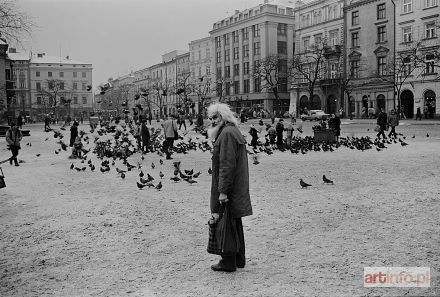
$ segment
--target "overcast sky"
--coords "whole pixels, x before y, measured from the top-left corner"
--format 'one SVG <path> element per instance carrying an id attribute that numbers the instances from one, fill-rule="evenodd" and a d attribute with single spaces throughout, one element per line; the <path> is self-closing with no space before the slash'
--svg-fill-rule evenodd
<path id="1" fill-rule="evenodd" d="M 38 27 L 34 29 L 32 36 L 25 44 L 28 51 L 39 52 L 44 52 L 48 55 L 63 56 L 69 55 L 71 59 L 93 63 L 93 83 L 95 88 L 110 77 L 114 78 L 145 67 L 161 62 L 161 55 L 172 50 L 188 50 L 188 43 L 193 40 L 209 36 L 213 23 L 233 14 L 235 9 L 241 10 L 258 5 L 265 0 L 17 0 L 18 8 L 32 16 Z"/>

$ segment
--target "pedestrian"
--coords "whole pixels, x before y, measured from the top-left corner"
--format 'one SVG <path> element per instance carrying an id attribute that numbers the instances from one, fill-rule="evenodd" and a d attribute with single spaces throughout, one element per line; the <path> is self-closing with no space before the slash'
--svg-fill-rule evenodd
<path id="1" fill-rule="evenodd" d="M 421 108 L 419 107 L 417 107 L 416 116 L 415 120 L 420 120 L 422 119 Z"/>
<path id="2" fill-rule="evenodd" d="M 293 132 L 295 128 L 295 124 L 296 120 L 292 115 L 291 120 L 291 121 L 287 123 L 284 129 L 285 129 L 286 133 L 286 143 L 288 148 L 292 147 L 291 146 L 291 143 L 293 135 Z"/>
<path id="3" fill-rule="evenodd" d="M 83 114 L 80 115 L 80 121 L 82 125 L 83 123 Z"/>
<path id="4" fill-rule="evenodd" d="M 269 143 L 272 145 L 274 145 L 276 140 L 276 137 L 277 133 L 275 129 L 272 125 L 268 124 L 267 125 L 267 129 L 266 127 L 267 132 L 266 136 L 270 137 L 269 138 Z"/>
<path id="5" fill-rule="evenodd" d="M 185 130 L 187 129 L 185 120 L 185 116 L 182 112 L 179 116 L 179 120 L 180 124 L 179 127 L 179 129 L 180 131 L 183 123 Z"/>
<path id="6" fill-rule="evenodd" d="M 384 108 L 381 108 L 381 110 L 377 118 L 377 124 L 379 129 L 377 136 L 380 139 L 381 134 L 385 140 L 386 137 L 384 131 L 388 130 L 387 129 L 387 115 L 384 110 Z"/>
<path id="7" fill-rule="evenodd" d="M 142 153 L 146 153 L 149 151 L 150 147 L 150 134 L 149 129 L 146 124 L 146 121 L 143 121 L 141 126 L 140 129 L 141 147 Z"/>
<path id="8" fill-rule="evenodd" d="M 201 113 L 200 112 L 197 116 L 197 123 L 198 129 L 202 130 L 200 129 L 202 129 L 204 125 L 203 114 Z"/>
<path id="9" fill-rule="evenodd" d="M 271 122 L 273 126 L 275 123 L 275 112 L 272 112 L 271 115 Z"/>
<path id="10" fill-rule="evenodd" d="M 47 114 L 45 117 L 45 124 L 44 131 L 47 132 L 51 131 L 52 129 L 50 128 L 50 124 L 51 120 L 49 115 Z"/>
<path id="11" fill-rule="evenodd" d="M 252 215 L 252 209 L 249 190 L 249 175 L 248 160 L 245 140 L 238 128 L 238 121 L 229 106 L 223 103 L 214 103 L 208 107 L 208 116 L 212 122 L 211 126 L 208 130 L 208 135 L 213 141 L 214 145 L 211 168 L 213 169 L 212 178 L 210 204 L 211 213 L 213 219 L 218 219 L 226 202 L 230 210 L 233 221 L 234 230 L 238 238 L 239 249 L 237 254 L 221 255 L 221 260 L 216 264 L 211 266 L 212 270 L 217 271 L 233 272 L 238 268 L 243 268 L 246 263 L 244 234 L 242 222 L 242 217 Z"/>
<path id="12" fill-rule="evenodd" d="M 83 148 L 83 144 L 80 136 L 76 136 L 73 143 L 72 153 L 71 158 L 81 158 L 82 156 Z"/>
<path id="13" fill-rule="evenodd" d="M 425 105 L 424 108 L 424 115 L 425 119 L 428 119 L 428 109 L 429 111 L 428 105 Z"/>
<path id="14" fill-rule="evenodd" d="M 15 166 L 19 166 L 18 159 L 17 160 L 18 153 L 21 148 L 20 146 L 20 142 L 22 139 L 22 134 L 17 125 L 14 121 L 11 121 L 10 126 L 6 133 L 6 141 L 8 145 L 8 149 L 11 150 L 12 155 L 9 159 L 10 165 L 14 160 Z"/>
<path id="15" fill-rule="evenodd" d="M 255 128 L 253 124 L 250 127 L 250 129 L 249 134 L 250 134 L 252 138 L 251 141 L 251 147 L 252 145 L 255 149 L 257 147 L 258 143 L 258 132 L 256 128 Z"/>
<path id="16" fill-rule="evenodd" d="M 280 118 L 276 126 L 277 140 L 277 145 L 278 147 L 282 147 L 283 145 L 283 137 L 284 125 L 283 120 L 284 119 Z"/>
<path id="17" fill-rule="evenodd" d="M 17 125 L 19 129 L 22 129 L 23 122 L 23 118 L 20 114 L 17 118 Z"/>
<path id="18" fill-rule="evenodd" d="M 164 130 L 164 135 L 165 139 L 162 146 L 163 151 L 166 155 L 166 159 L 172 159 L 171 154 L 171 150 L 173 147 L 174 142 L 176 134 L 177 134 L 177 124 L 174 117 L 170 115 L 169 115 L 166 121 L 164 121 L 162 125 Z"/>
<path id="19" fill-rule="evenodd" d="M 70 129 L 70 142 L 69 146 L 72 147 L 74 143 L 76 138 L 78 135 L 78 126 L 79 126 L 78 122 L 75 121 L 72 125 Z"/>
<path id="20" fill-rule="evenodd" d="M 395 139 L 397 136 L 397 134 L 395 130 L 395 127 L 399 125 L 399 121 L 398 116 L 395 111 L 396 110 L 392 109 L 388 118 L 388 124 L 391 128 L 390 133 L 389 131 L 388 137 L 391 137 L 393 134 Z"/>
<path id="21" fill-rule="evenodd" d="M 244 123 L 246 119 L 246 116 L 244 110 L 241 110 L 240 115 L 241 124 L 242 123 Z"/>
<path id="22" fill-rule="evenodd" d="M 341 127 L 341 122 L 340 118 L 337 113 L 333 113 L 331 118 L 329 120 L 328 124 L 329 128 L 333 130 L 337 141 L 339 140 L 340 133 Z"/>
<path id="23" fill-rule="evenodd" d="M 134 124 L 133 131 L 134 129 L 133 134 L 134 138 L 135 138 L 138 150 L 142 150 L 141 141 L 141 128 L 142 122 L 135 122 Z"/>

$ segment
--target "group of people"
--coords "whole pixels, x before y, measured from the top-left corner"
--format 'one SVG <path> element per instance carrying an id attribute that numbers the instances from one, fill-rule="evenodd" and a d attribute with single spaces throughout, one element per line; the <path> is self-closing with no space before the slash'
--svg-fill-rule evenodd
<path id="1" fill-rule="evenodd" d="M 381 108 L 381 110 L 377 118 L 377 126 L 376 130 L 378 133 L 377 132 L 377 136 L 380 140 L 381 135 L 383 139 L 387 138 L 384 131 L 388 131 L 390 127 L 391 129 L 389 133 L 388 132 L 388 137 L 397 137 L 397 133 L 396 133 L 395 129 L 399 124 L 399 118 L 397 113 L 393 108 L 391 111 L 389 117 L 385 112 L 384 108 Z"/>

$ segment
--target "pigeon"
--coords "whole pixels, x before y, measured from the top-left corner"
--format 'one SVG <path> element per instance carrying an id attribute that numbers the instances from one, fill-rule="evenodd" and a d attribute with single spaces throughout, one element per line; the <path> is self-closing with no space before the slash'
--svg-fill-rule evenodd
<path id="1" fill-rule="evenodd" d="M 189 176 L 184 174 L 180 171 L 179 170 L 180 178 L 185 179 L 189 178 Z"/>
<path id="2" fill-rule="evenodd" d="M 155 180 L 154 179 L 151 175 L 147 173 L 148 182 L 149 181 Z"/>
<path id="3" fill-rule="evenodd" d="M 161 179 L 164 177 L 164 173 L 163 175 L 162 171 L 160 171 L 159 175 Z"/>
<path id="4" fill-rule="evenodd" d="M 127 171 L 121 170 L 118 168 L 116 168 L 116 171 L 120 174 L 125 172 Z"/>
<path id="5" fill-rule="evenodd" d="M 140 178 L 140 182 L 143 184 L 145 184 L 149 182 L 149 181 L 142 178 Z"/>
<path id="6" fill-rule="evenodd" d="M 160 181 L 159 184 L 155 187 L 158 191 L 159 190 L 162 188 L 162 184 Z"/>
<path id="7" fill-rule="evenodd" d="M 141 178 L 145 175 L 144 174 L 142 170 L 139 174 L 139 175 Z"/>
<path id="8" fill-rule="evenodd" d="M 212 175 L 212 169 L 210 167 L 208 170 L 208 174 L 211 175 Z"/>
<path id="9" fill-rule="evenodd" d="M 189 170 L 184 170 L 184 172 L 188 175 L 192 175 L 193 173 L 193 169 Z"/>
<path id="10" fill-rule="evenodd" d="M 174 168 L 179 169 L 180 169 L 180 166 L 181 162 L 179 161 L 175 161 L 177 162 L 173 162 L 173 164 Z"/>
<path id="11" fill-rule="evenodd" d="M 329 179 L 324 175 L 323 176 L 323 180 L 325 184 L 333 184 L 333 181 Z"/>
<path id="12" fill-rule="evenodd" d="M 413 135 L 412 137 L 414 140 L 415 136 L 415 135 Z"/>
<path id="13" fill-rule="evenodd" d="M 179 180 L 181 179 L 176 176 L 173 177 L 169 179 L 172 180 L 175 182 L 181 181 Z"/>
<path id="14" fill-rule="evenodd" d="M 427 132 L 426 137 L 429 137 L 429 134 Z"/>
<path id="15" fill-rule="evenodd" d="M 74 164 L 72 163 L 70 167 L 71 170 L 75 169 L 74 168 Z"/>
<path id="16" fill-rule="evenodd" d="M 79 173 L 81 170 L 81 168 L 75 167 L 75 171 L 76 169 Z"/>
<path id="17" fill-rule="evenodd" d="M 162 166 L 163 164 L 163 160 L 161 159 L 159 159 L 159 162 Z"/>
<path id="18" fill-rule="evenodd" d="M 300 180 L 300 184 L 302 188 L 306 188 L 311 186 L 311 184 L 309 184 L 305 183 L 301 178 Z"/>
<path id="19" fill-rule="evenodd" d="M 193 183 L 197 183 L 198 182 L 194 180 L 190 177 L 187 179 L 185 179 L 188 183 L 193 184 Z"/>
<path id="20" fill-rule="evenodd" d="M 174 175 L 177 176 L 179 173 L 179 169 L 176 168 L 174 171 Z"/>
<path id="21" fill-rule="evenodd" d="M 193 175 L 193 178 L 198 178 L 201 173 L 200 171 L 198 172 Z"/>
<path id="22" fill-rule="evenodd" d="M 123 173 L 121 173 L 121 178 L 124 179 L 125 178 L 125 174 Z"/>
<path id="23" fill-rule="evenodd" d="M 137 187 L 140 189 L 143 189 L 146 185 L 147 187 L 147 185 L 139 183 L 138 181 L 137 183 Z"/>
<path id="24" fill-rule="evenodd" d="M 156 168 L 155 167 L 155 164 L 153 162 L 151 165 L 152 169 Z"/>
<path id="25" fill-rule="evenodd" d="M 91 165 L 91 171 L 94 171 L 95 170 L 95 166 L 93 165 Z"/>
<path id="26" fill-rule="evenodd" d="M 42 154 L 36 154 L 36 157 L 38 157 Z"/>
<path id="27" fill-rule="evenodd" d="M 82 167 L 81 170 L 84 171 L 85 171 L 87 167 Z"/>
<path id="28" fill-rule="evenodd" d="M 401 141 L 401 146 L 405 146 L 409 144 L 403 141 Z"/>

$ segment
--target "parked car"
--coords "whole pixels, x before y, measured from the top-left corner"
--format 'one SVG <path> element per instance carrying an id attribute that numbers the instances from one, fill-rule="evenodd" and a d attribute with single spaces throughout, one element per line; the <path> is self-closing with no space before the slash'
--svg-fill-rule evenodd
<path id="1" fill-rule="evenodd" d="M 318 120 L 326 120 L 331 117 L 330 116 L 330 115 L 321 110 L 308 110 L 308 112 L 307 114 L 303 114 L 300 116 L 302 120 L 311 120 L 309 121 Z"/>

